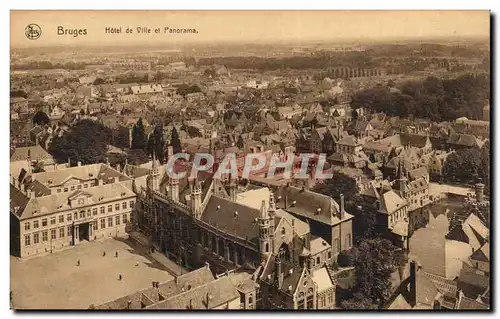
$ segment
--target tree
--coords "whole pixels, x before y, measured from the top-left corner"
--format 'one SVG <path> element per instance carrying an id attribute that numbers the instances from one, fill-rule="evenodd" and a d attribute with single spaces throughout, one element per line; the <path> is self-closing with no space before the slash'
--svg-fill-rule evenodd
<path id="1" fill-rule="evenodd" d="M 458 183 L 464 183 L 469 184 L 478 182 L 479 178 L 483 178 L 484 176 L 483 166 L 481 158 L 481 153 L 479 149 L 475 148 L 469 148 L 467 149 L 461 149 L 449 155 L 446 160 L 443 169 L 443 178 L 445 182 Z"/>
<path id="2" fill-rule="evenodd" d="M 364 296 L 360 293 L 355 293 L 351 299 L 345 300 L 341 302 L 341 308 L 345 309 L 354 310 L 359 310 L 376 309 L 378 308 L 376 304 L 375 304 L 368 298 Z"/>
<path id="3" fill-rule="evenodd" d="M 355 109 L 353 109 L 351 113 L 352 120 L 356 122 L 358 119 L 358 111 Z"/>
<path id="4" fill-rule="evenodd" d="M 489 194 L 490 190 L 490 164 L 491 166 L 490 157 L 490 142 L 488 139 L 484 144 L 481 149 L 481 164 L 483 175 L 483 182 L 485 185 L 485 191 L 488 195 Z"/>
<path id="5" fill-rule="evenodd" d="M 147 151 L 150 156 L 152 156 L 154 151 L 157 159 L 161 162 L 163 161 L 166 147 L 166 144 L 163 133 L 163 129 L 162 125 L 157 124 L 153 132 L 150 136 L 148 140 L 147 147 Z"/>
<path id="6" fill-rule="evenodd" d="M 132 132 L 132 148 L 135 149 L 143 149 L 146 147 L 147 143 L 147 139 L 143 122 L 141 117 L 133 127 Z"/>
<path id="7" fill-rule="evenodd" d="M 356 304 L 363 303 L 364 306 L 373 304 L 380 308 L 387 302 L 391 294 L 391 275 L 397 268 L 401 260 L 399 256 L 398 249 L 389 240 L 380 238 L 363 240 L 358 247 L 353 247 L 354 265 L 356 272 L 356 282 L 353 291 L 353 298 L 343 303 L 343 306 L 350 307 L 355 307 Z M 351 309 L 360 309 L 358 308 L 348 308 Z"/>
<path id="8" fill-rule="evenodd" d="M 181 152 L 181 143 L 179 135 L 176 128 L 175 127 L 172 130 L 171 137 L 171 141 L 170 145 L 174 148 L 173 149 L 174 154 Z"/>
<path id="9" fill-rule="evenodd" d="M 39 111 L 35 113 L 32 119 L 33 123 L 37 125 L 42 126 L 46 125 L 50 123 L 50 120 L 48 116 L 45 112 L 41 111 Z"/>
<path id="10" fill-rule="evenodd" d="M 93 83 L 93 85 L 101 85 L 105 83 L 105 81 L 101 78 L 96 78 Z"/>
<path id="11" fill-rule="evenodd" d="M 332 197 L 336 201 L 338 202 L 341 194 L 343 194 L 345 199 L 346 206 L 356 206 L 360 204 L 361 200 L 358 187 L 356 181 L 351 177 L 339 172 L 334 171 L 331 179 L 327 179 L 322 183 L 317 185 L 314 190 L 319 193 Z"/>
<path id="12" fill-rule="evenodd" d="M 92 164 L 105 161 L 109 143 L 112 134 L 110 129 L 99 123 L 89 120 L 81 120 L 72 127 L 69 132 L 60 137 L 58 136 L 54 137 L 49 147 L 49 153 L 54 156 L 58 163 L 64 163 L 70 160 L 73 165 L 79 160 L 84 164 Z"/>

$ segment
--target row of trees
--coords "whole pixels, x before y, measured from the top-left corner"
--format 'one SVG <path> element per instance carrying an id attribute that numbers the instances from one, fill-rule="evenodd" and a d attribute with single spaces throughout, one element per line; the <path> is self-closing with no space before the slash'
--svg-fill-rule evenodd
<path id="1" fill-rule="evenodd" d="M 57 63 L 53 63 L 49 61 L 36 61 L 27 63 L 19 64 L 14 64 L 12 67 L 13 70 L 19 70 L 42 69 L 59 69 L 74 70 L 78 70 L 85 69 L 87 63 L 81 62 L 75 62 Z"/>
<path id="2" fill-rule="evenodd" d="M 469 74 L 450 80 L 441 80 L 434 77 L 429 77 L 423 81 L 417 81 L 407 82 L 401 86 L 400 90 L 391 90 L 385 87 L 377 87 L 361 91 L 355 94 L 352 103 L 354 107 L 363 107 L 374 112 L 383 112 L 391 116 L 429 118 L 434 121 L 448 121 L 464 116 L 473 119 L 480 119 L 482 115 L 482 109 L 489 97 L 489 76 L 485 74 L 473 75 Z"/>
<path id="3" fill-rule="evenodd" d="M 164 161 L 167 144 L 163 131 L 163 126 L 160 124 L 156 124 L 153 131 L 148 138 L 142 118 L 141 117 L 132 129 L 132 135 L 131 148 L 137 150 L 144 150 L 148 155 L 152 156 L 154 151 L 157 160 Z M 181 151 L 181 143 L 179 135 L 175 127 L 174 127 L 172 131 L 170 144 L 173 148 L 174 153 L 177 153 Z"/>

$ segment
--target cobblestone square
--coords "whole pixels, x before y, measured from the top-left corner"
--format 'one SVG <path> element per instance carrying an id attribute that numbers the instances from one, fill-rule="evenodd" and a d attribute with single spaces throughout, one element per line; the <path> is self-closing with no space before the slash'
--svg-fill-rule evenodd
<path id="1" fill-rule="evenodd" d="M 128 239 L 109 239 L 104 241 L 84 242 L 77 246 L 56 253 L 24 260 L 19 260 L 11 255 L 11 290 L 13 294 L 12 308 L 17 309 L 88 309 L 91 304 L 97 305 L 151 286 L 152 281 L 166 281 L 172 278 L 162 265 L 151 258 L 143 247 L 139 246 Z M 76 266 L 79 259 L 81 266 Z M 120 273 L 124 279 L 119 280 Z M 105 250 L 107 256 L 102 256 Z M 114 256 L 118 251 L 118 257 Z"/>

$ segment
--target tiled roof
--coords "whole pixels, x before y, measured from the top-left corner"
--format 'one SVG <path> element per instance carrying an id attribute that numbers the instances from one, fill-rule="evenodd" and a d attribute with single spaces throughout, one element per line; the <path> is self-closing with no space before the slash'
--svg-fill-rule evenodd
<path id="1" fill-rule="evenodd" d="M 43 160 L 54 162 L 54 158 L 45 150 L 39 145 L 27 147 L 22 147 L 16 148 L 10 159 L 12 161 L 27 160 L 29 156 L 31 160 L 41 161 L 45 161 Z"/>

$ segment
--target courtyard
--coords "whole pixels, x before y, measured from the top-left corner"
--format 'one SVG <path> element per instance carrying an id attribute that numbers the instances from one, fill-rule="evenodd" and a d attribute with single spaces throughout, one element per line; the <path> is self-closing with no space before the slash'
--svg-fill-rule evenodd
<path id="1" fill-rule="evenodd" d="M 52 254 L 23 260 L 10 256 L 12 303 L 12 309 L 88 309 L 91 304 L 97 305 L 151 286 L 152 281 L 166 281 L 173 278 L 163 265 L 151 258 L 145 248 L 127 239 L 116 238 L 102 241 L 86 242 L 72 248 Z M 121 273 L 122 280 L 118 279 Z M 114 256 L 118 251 L 118 257 Z M 81 265 L 77 265 L 79 259 Z"/>

